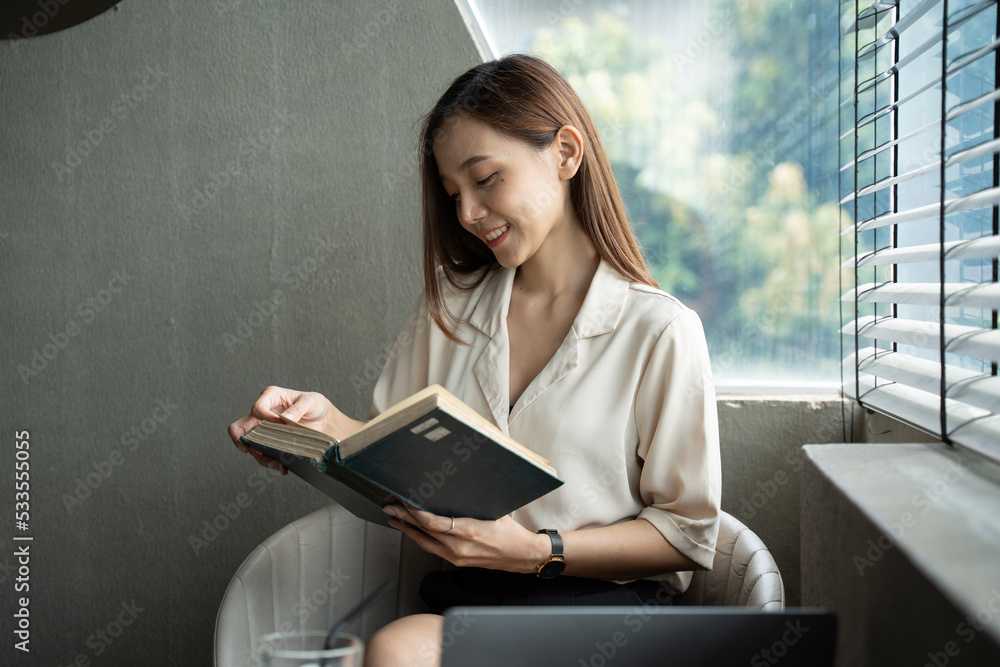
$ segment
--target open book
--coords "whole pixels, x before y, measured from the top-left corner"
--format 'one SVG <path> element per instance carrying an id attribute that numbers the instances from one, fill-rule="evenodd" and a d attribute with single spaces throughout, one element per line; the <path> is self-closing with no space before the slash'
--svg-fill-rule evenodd
<path id="1" fill-rule="evenodd" d="M 380 508 L 401 501 L 438 515 L 495 520 L 558 488 L 563 483 L 548 461 L 513 440 L 497 427 L 439 385 L 432 385 L 386 410 L 353 435 L 341 441 L 325 434 L 299 425 L 263 422 L 241 438 L 246 444 L 282 462 L 289 470 L 325 493 L 360 518 L 385 525 L 388 518 Z"/>

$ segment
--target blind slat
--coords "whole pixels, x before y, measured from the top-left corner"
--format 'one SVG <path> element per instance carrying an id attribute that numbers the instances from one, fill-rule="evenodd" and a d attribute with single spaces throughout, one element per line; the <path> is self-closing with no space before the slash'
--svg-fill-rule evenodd
<path id="1" fill-rule="evenodd" d="M 852 257 L 840 267 L 844 269 L 864 267 L 934 261 L 938 259 L 943 246 L 935 244 L 886 249 L 865 253 L 857 257 Z M 945 259 L 952 260 L 985 259 L 1000 256 L 1000 237 L 986 236 L 975 239 L 944 243 Z"/>
<path id="2" fill-rule="evenodd" d="M 870 315 L 849 323 L 841 329 L 841 333 L 852 336 L 858 329 L 858 336 L 909 345 L 933 350 L 941 348 L 940 332 L 938 323 L 889 317 L 876 319 Z M 947 352 L 968 356 L 1000 364 L 1000 331 L 993 329 L 983 329 L 962 325 L 946 324 L 944 346 Z"/>
<path id="3" fill-rule="evenodd" d="M 868 283 L 857 287 L 857 294 L 853 289 L 845 293 L 841 300 L 846 302 L 857 301 L 861 303 L 887 303 L 935 306 L 939 304 L 941 288 L 940 283 L 886 283 L 882 284 Z M 945 305 L 949 307 L 959 307 L 1000 309 L 1000 284 L 992 283 L 977 283 L 971 284 L 949 283 L 944 285 Z"/>
<path id="4" fill-rule="evenodd" d="M 908 133 L 904 136 L 883 143 L 876 147 L 863 152 L 859 154 L 856 160 L 853 159 L 846 162 L 841 169 L 841 172 L 846 172 L 853 169 L 857 163 L 867 159 L 904 142 L 910 140 L 924 132 L 938 128 L 940 125 L 940 120 L 936 120 L 926 124 L 919 128 Z M 853 127 L 847 132 L 839 138 L 842 140 L 854 133 Z"/>
<path id="5" fill-rule="evenodd" d="M 935 203 L 864 220 L 850 227 L 841 234 L 845 236 L 872 229 L 880 228 L 903 223 L 937 217 L 940 211 L 940 204 Z M 945 202 L 945 215 L 949 214 L 997 205 L 1000 201 L 1000 188 L 990 188 L 967 196 L 950 199 Z"/>
<path id="6" fill-rule="evenodd" d="M 941 166 L 940 160 L 936 160 L 925 165 L 920 166 L 902 174 L 879 181 L 858 191 L 856 196 L 861 197 L 871 194 L 923 175 L 938 172 Z M 996 139 L 957 153 L 946 159 L 944 167 L 949 168 L 966 161 L 992 153 L 1000 152 L 1000 140 Z M 855 198 L 855 194 L 851 193 L 841 201 L 842 206 Z"/>
<path id="7" fill-rule="evenodd" d="M 932 79 L 902 98 L 891 104 L 885 105 L 859 119 L 857 125 L 858 129 L 875 122 L 886 115 L 898 111 L 900 107 L 913 100 L 929 90 L 941 87 L 941 76 Z M 1000 90 L 995 90 L 955 106 L 945 114 L 946 121 L 951 122 L 963 115 L 1000 98 Z"/>
<path id="8" fill-rule="evenodd" d="M 856 364 L 862 372 L 931 393 L 936 393 L 939 389 L 941 380 L 939 363 L 895 352 L 870 348 L 862 349 L 856 357 L 853 353 L 847 358 Z M 951 367 L 946 374 L 948 397 L 960 402 L 992 412 L 1000 412 L 1000 377 L 963 368 Z"/>
<path id="9" fill-rule="evenodd" d="M 854 383 L 845 383 L 843 393 L 858 400 L 864 406 L 883 413 L 917 428 L 935 434 L 939 433 L 938 411 L 940 398 L 932 394 L 894 383 L 878 386 L 869 378 L 861 378 L 860 398 L 856 393 Z M 1000 459 L 1000 416 L 983 414 L 986 412 L 966 407 L 965 411 L 956 408 L 955 414 L 948 412 L 954 423 L 949 422 L 949 434 L 951 438 L 965 447 L 995 460 Z M 951 409 L 953 403 L 947 403 Z"/>

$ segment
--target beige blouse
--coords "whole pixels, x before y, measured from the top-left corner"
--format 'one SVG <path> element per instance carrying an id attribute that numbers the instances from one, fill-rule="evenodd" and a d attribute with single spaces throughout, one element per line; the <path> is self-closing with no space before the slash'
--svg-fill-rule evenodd
<path id="1" fill-rule="evenodd" d="M 521 443 L 551 461 L 565 485 L 511 514 L 518 523 L 533 531 L 544 528 L 571 531 L 609 525 L 639 517 L 649 521 L 675 547 L 701 566 L 713 566 L 721 496 L 721 475 L 715 395 L 703 330 L 698 316 L 665 292 L 640 284 L 630 283 L 602 260 L 570 332 L 552 358 L 509 410 L 509 344 L 506 320 L 515 269 L 499 269 L 473 291 L 460 293 L 443 281 L 447 306 L 461 321 L 455 332 L 471 345 L 462 347 L 449 340 L 431 320 L 422 298 L 398 338 L 375 388 L 372 416 L 430 384 L 439 383 Z M 678 593 L 690 584 L 690 572 L 655 575 Z"/>

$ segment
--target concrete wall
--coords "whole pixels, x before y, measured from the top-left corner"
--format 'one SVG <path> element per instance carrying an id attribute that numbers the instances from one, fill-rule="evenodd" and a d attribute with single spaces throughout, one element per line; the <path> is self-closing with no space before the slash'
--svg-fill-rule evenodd
<path id="1" fill-rule="evenodd" d="M 738 396 L 721 394 L 718 401 L 723 474 L 723 509 L 739 519 L 758 534 L 773 554 L 781 572 L 786 590 L 786 605 L 800 605 L 800 486 L 804 462 L 801 446 L 811 443 L 865 442 L 870 443 L 911 442 L 933 442 L 934 438 L 878 414 L 870 414 L 833 395 L 799 396 Z"/>
<path id="2" fill-rule="evenodd" d="M 81 26 L 36 40 L 0 41 L 0 237 L 3 454 L 0 458 L 0 586 L 3 590 L 1 664 L 207 664 L 218 603 L 231 575 L 254 546 L 281 526 L 325 503 L 325 497 L 297 480 L 276 479 L 232 447 L 224 430 L 269 383 L 318 390 L 358 417 L 367 415 L 373 381 L 419 290 L 419 194 L 415 167 L 416 123 L 454 76 L 480 60 L 453 1 L 214 0 L 207 2 L 131 0 Z M 13 651 L 12 634 L 15 535 L 30 535 L 30 657 Z M 15 431 L 30 441 L 30 522 L 27 532 L 15 530 L 13 488 Z"/>
<path id="3" fill-rule="evenodd" d="M 802 479 L 802 599 L 805 604 L 830 608 L 838 614 L 840 626 L 837 665 L 929 665 L 933 667 L 1000 665 L 1000 467 L 972 453 L 935 444 L 850 445 L 814 445 L 806 446 Z"/>

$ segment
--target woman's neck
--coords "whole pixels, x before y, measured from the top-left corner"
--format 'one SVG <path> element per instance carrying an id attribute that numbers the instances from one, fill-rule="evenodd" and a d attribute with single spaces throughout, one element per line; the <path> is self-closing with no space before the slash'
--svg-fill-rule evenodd
<path id="1" fill-rule="evenodd" d="M 577 221 L 567 227 L 567 233 L 560 234 L 558 238 L 549 238 L 543 246 L 517 269 L 513 287 L 525 294 L 553 299 L 585 293 L 588 288 L 600 262 L 600 256 L 590 238 Z"/>

